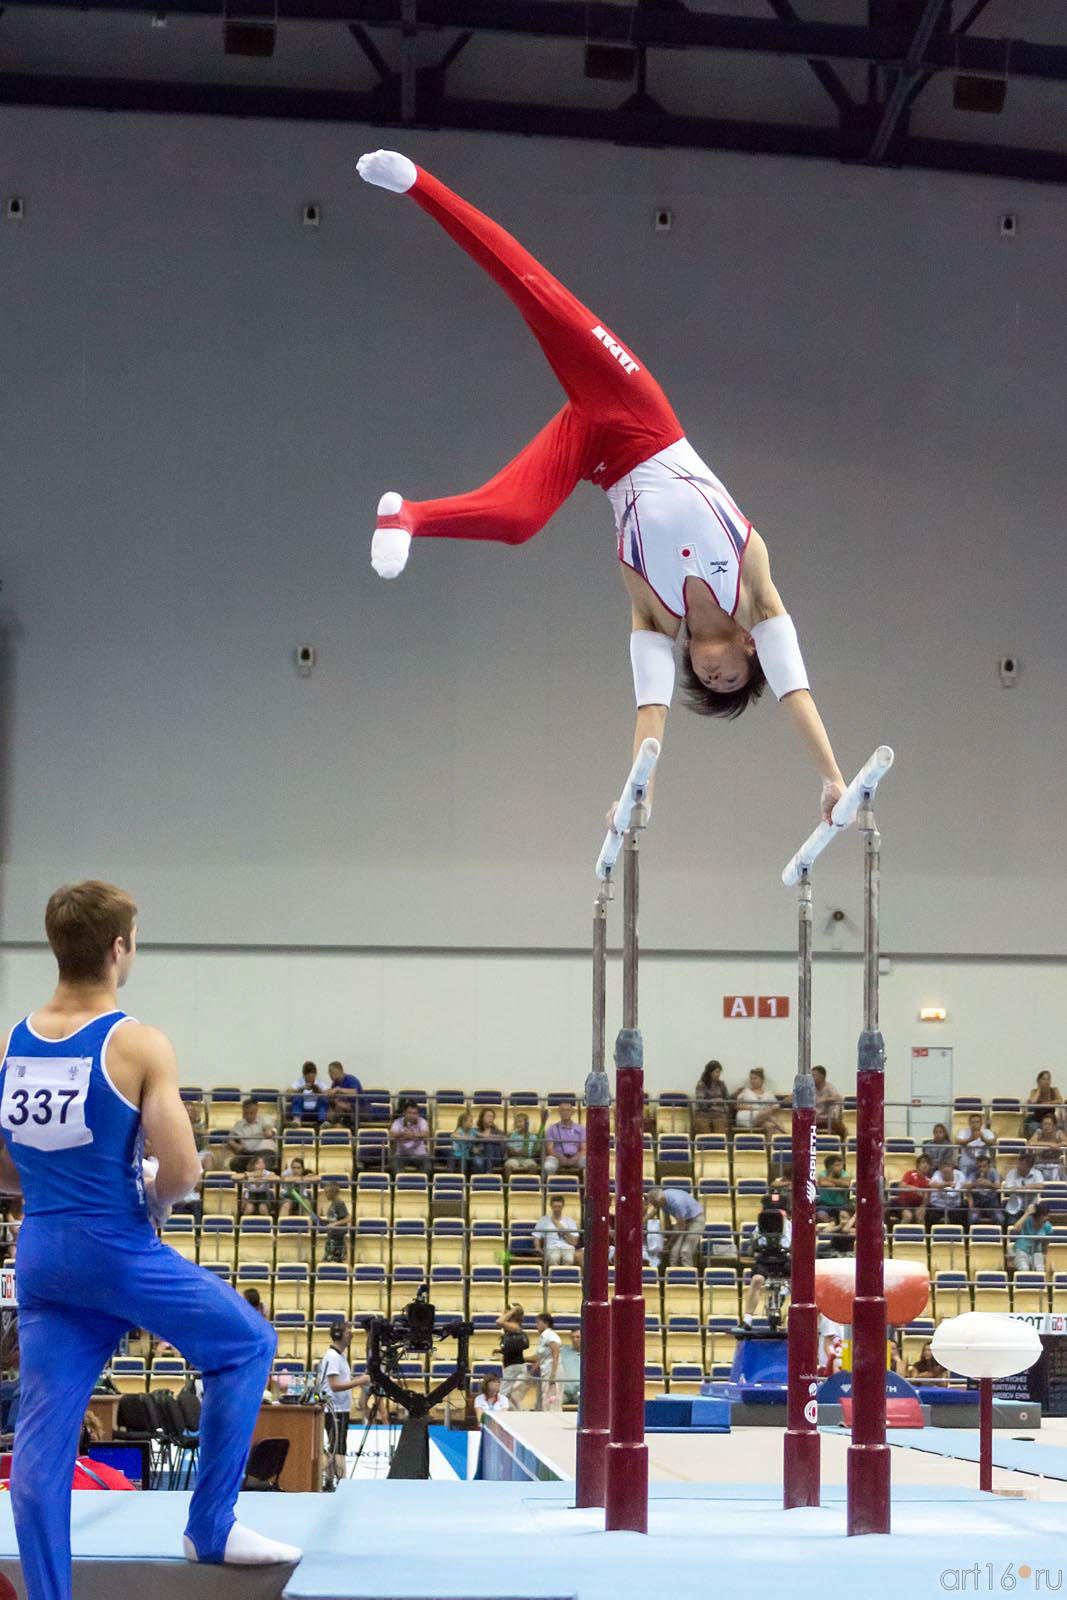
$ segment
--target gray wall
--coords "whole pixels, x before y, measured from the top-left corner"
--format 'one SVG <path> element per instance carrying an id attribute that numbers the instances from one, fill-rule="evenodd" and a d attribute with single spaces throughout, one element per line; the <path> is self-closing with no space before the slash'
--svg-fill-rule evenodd
<path id="1" fill-rule="evenodd" d="M 510 305 L 416 207 L 359 185 L 353 163 L 378 130 L 0 111 L 4 190 L 28 196 L 23 224 L 0 223 L 0 303 L 6 344 L 0 417 L 2 620 L 14 699 L 6 766 L 3 938 L 38 938 L 43 900 L 58 880 L 93 873 L 121 880 L 140 898 L 145 939 L 197 943 L 574 947 L 585 940 L 599 821 L 626 768 L 632 711 L 625 608 L 605 497 L 584 485 L 543 535 L 521 550 L 428 543 L 396 585 L 375 579 L 366 559 L 376 497 L 390 487 L 416 497 L 473 487 L 512 455 L 560 403 L 553 379 Z M 1063 951 L 1065 490 L 1064 412 L 1066 196 L 1056 189 L 782 162 L 419 133 L 403 146 L 513 230 L 632 344 L 664 384 L 690 436 L 767 537 L 778 585 L 799 623 L 816 690 L 846 770 L 884 738 L 899 751 L 879 812 L 886 843 L 885 940 L 889 948 L 946 953 Z M 765 703 L 733 727 L 673 716 L 648 853 L 642 934 L 648 947 L 782 950 L 792 939 L 793 909 L 778 868 L 813 823 L 817 788 L 778 708 Z M 823 901 L 858 913 L 858 853 L 839 845 L 819 881 Z M 1014 651 L 1024 667 L 1015 691 L 1000 690 L 994 661 Z M 294 675 L 292 649 L 306 639 L 320 652 L 311 680 Z M 656 236 L 650 212 L 673 206 L 676 231 Z M 299 225 L 305 200 L 324 206 L 318 233 Z M 1019 214 L 1017 238 L 999 238 L 1003 210 Z"/>

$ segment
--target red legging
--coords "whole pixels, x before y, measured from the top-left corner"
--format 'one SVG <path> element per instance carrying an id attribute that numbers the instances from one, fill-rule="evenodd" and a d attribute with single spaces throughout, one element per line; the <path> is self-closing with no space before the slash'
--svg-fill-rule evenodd
<path id="1" fill-rule="evenodd" d="M 500 285 L 522 314 L 568 396 L 568 403 L 513 460 L 481 488 L 464 495 L 419 502 L 406 502 L 400 515 L 379 518 L 379 525 L 403 525 L 415 536 L 484 539 L 520 544 L 540 530 L 583 478 L 608 487 L 637 465 L 683 437 L 683 431 L 661 388 L 591 312 L 500 227 L 421 168 L 410 195 Z"/>

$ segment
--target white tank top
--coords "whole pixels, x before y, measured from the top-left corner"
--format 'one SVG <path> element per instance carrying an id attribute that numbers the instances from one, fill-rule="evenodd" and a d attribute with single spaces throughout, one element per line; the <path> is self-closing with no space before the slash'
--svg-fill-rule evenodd
<path id="1" fill-rule="evenodd" d="M 665 607 L 680 619 L 686 615 L 685 580 L 691 577 L 704 581 L 723 610 L 733 616 L 739 599 L 741 564 L 752 526 L 722 484 L 684 437 L 635 468 L 607 490 L 615 514 L 618 559 L 645 579 Z"/>

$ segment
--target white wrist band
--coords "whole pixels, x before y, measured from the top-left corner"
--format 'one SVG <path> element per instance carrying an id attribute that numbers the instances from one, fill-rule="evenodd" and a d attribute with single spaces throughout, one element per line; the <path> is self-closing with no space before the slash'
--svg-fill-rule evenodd
<path id="1" fill-rule="evenodd" d="M 755 624 L 751 630 L 759 661 L 769 685 L 779 701 L 786 695 L 797 690 L 809 688 L 809 682 L 793 621 L 789 614 L 780 614 Z"/>
<path id="2" fill-rule="evenodd" d="M 649 630 L 635 630 L 631 633 L 630 650 L 636 703 L 638 707 L 649 705 L 670 706 L 675 680 L 674 643 L 667 635 Z"/>

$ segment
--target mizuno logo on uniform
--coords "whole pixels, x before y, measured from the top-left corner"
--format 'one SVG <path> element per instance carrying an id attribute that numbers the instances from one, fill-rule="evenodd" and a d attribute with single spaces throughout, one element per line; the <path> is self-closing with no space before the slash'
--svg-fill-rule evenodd
<path id="1" fill-rule="evenodd" d="M 627 373 L 632 374 L 640 369 L 638 363 L 630 357 L 619 343 L 601 326 L 597 324 L 592 331 L 594 337 L 598 338 L 618 361 Z"/>

